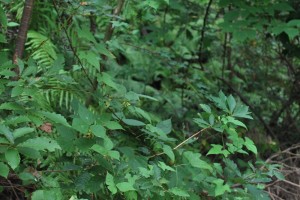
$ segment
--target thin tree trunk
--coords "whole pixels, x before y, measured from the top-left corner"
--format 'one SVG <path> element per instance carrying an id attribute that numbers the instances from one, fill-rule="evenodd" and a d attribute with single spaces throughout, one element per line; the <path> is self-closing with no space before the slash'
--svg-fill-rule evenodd
<path id="1" fill-rule="evenodd" d="M 26 43 L 28 29 L 31 16 L 33 8 L 34 0 L 26 0 L 25 3 L 22 16 L 18 34 L 17 38 L 15 51 L 13 57 L 13 63 L 16 64 L 17 64 L 18 58 L 22 58 L 24 51 L 25 41 Z M 18 79 L 19 73 L 19 68 L 15 66 L 14 71 L 18 75 L 14 78 Z"/>
<path id="2" fill-rule="evenodd" d="M 111 40 L 113 34 L 114 28 L 112 22 L 110 22 L 107 27 L 106 30 L 105 36 L 103 40 L 104 43 Z M 122 10 L 125 0 L 119 0 L 118 4 L 117 5 L 113 11 L 113 13 L 112 13 L 114 17 L 113 18 L 111 21 L 116 20 L 116 19 L 120 14 Z M 93 82 L 93 87 L 91 93 L 91 95 L 87 97 L 85 104 L 87 107 L 91 104 L 93 99 L 93 95 L 92 95 L 97 89 L 98 82 L 96 77 Z M 103 62 L 101 63 L 100 64 L 100 71 L 105 71 L 106 67 L 105 66 L 105 61 L 107 60 L 107 56 L 106 56 L 102 54 L 101 57 Z"/>

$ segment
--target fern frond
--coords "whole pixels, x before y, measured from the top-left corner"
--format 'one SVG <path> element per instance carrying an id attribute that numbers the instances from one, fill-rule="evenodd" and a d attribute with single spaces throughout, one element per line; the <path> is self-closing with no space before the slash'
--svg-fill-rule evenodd
<path id="1" fill-rule="evenodd" d="M 27 51 L 31 51 L 32 53 L 31 55 L 34 60 L 40 65 L 44 66 L 49 67 L 57 57 L 55 45 L 52 43 L 51 39 L 45 36 L 40 33 L 33 31 L 29 31 L 27 35 L 28 39 L 28 42 L 26 43 L 27 47 Z"/>

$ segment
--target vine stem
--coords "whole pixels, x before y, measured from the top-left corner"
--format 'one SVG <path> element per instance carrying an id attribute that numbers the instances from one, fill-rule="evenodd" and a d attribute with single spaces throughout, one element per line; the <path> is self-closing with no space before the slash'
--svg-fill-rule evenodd
<path id="1" fill-rule="evenodd" d="M 209 129 L 210 129 L 210 127 L 206 127 L 208 128 L 205 128 L 195 133 L 189 137 L 173 148 L 173 150 L 175 150 L 184 145 L 186 142 L 195 137 L 201 133 Z M 162 152 L 157 154 L 156 154 L 149 157 L 150 158 L 151 158 L 165 154 L 166 153 Z"/>

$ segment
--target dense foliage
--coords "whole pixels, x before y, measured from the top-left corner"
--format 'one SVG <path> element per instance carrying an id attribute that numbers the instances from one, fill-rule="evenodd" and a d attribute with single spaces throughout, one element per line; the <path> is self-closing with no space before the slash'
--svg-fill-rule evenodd
<path id="1" fill-rule="evenodd" d="M 299 88 L 299 52 L 300 4 L 296 1 L 269 0 L 263 1 L 197 0 L 117 0 L 113 1 L 105 0 L 75 1 L 35 0 L 31 14 L 27 16 L 24 1 L 0 0 L 0 125 L 0 188 L 3 199 L 10 195 L 13 199 L 26 198 L 35 200 L 44 199 L 241 199 L 270 199 L 264 188 L 268 182 L 285 179 L 279 171 L 280 165 L 266 163 L 264 159 L 281 148 L 299 142 Z M 24 54 L 19 47 L 19 41 L 26 19 L 30 20 Z"/>

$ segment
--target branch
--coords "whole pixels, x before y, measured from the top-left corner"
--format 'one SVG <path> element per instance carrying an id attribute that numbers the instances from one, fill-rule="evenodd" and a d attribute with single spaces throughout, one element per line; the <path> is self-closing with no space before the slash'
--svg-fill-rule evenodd
<path id="1" fill-rule="evenodd" d="M 206 25 L 209 13 L 210 8 L 213 1 L 214 0 L 210 0 L 206 8 L 205 17 L 204 15 L 203 22 L 203 26 L 201 32 L 200 44 L 199 51 L 199 60 L 201 60 L 203 47 L 204 40 L 205 34 Z M 199 62 L 201 66 L 202 70 L 203 69 L 202 62 Z"/>
<path id="2" fill-rule="evenodd" d="M 106 30 L 105 36 L 104 38 L 104 42 L 109 41 L 111 39 L 114 29 L 112 22 L 110 22 Z M 115 20 L 117 18 L 121 11 L 124 3 L 126 1 L 124 0 L 119 0 L 118 4 L 114 10 L 113 12 L 113 16 L 114 16 L 112 20 Z"/>
<path id="3" fill-rule="evenodd" d="M 245 104 L 251 109 L 253 113 L 263 125 L 264 127 L 270 135 L 274 138 L 276 138 L 276 136 L 272 130 L 269 126 L 260 115 L 259 113 L 255 111 L 255 109 L 246 99 L 241 93 L 234 88 L 233 87 L 231 84 L 224 79 L 219 77 L 216 77 L 224 83 L 235 93 L 240 97 L 241 101 Z"/>
<path id="4" fill-rule="evenodd" d="M 87 78 L 90 84 L 94 87 L 93 81 L 92 80 L 89 76 L 85 68 L 84 67 L 82 62 L 76 52 L 76 50 L 72 45 L 72 41 L 69 35 L 68 34 L 67 30 L 63 25 L 62 28 L 65 34 L 67 39 L 72 52 L 76 58 L 79 64 L 79 65 Z M 58 21 L 59 19 L 60 24 L 64 24 L 62 22 L 62 16 L 59 14 L 58 7 L 56 4 L 55 0 L 52 0 L 53 5 L 56 12 L 58 16 Z"/>
<path id="5" fill-rule="evenodd" d="M 25 43 L 27 38 L 27 34 L 29 26 L 29 24 L 33 8 L 34 0 L 26 0 L 24 6 L 21 22 L 17 38 L 15 51 L 13 57 L 13 63 L 16 64 L 18 63 L 18 59 L 22 59 L 23 56 Z M 18 67 L 16 67 L 12 70 L 16 73 L 16 75 L 15 79 L 18 80 L 19 78 L 19 74 L 20 72 Z"/>
<path id="6" fill-rule="evenodd" d="M 173 150 L 175 150 L 182 146 L 183 145 L 189 140 L 195 137 L 201 133 L 209 129 L 210 127 L 206 128 L 205 128 L 195 133 L 189 137 L 173 148 Z M 157 154 L 156 154 L 149 157 L 149 159 L 151 158 L 165 154 L 166 153 L 162 152 Z"/>

